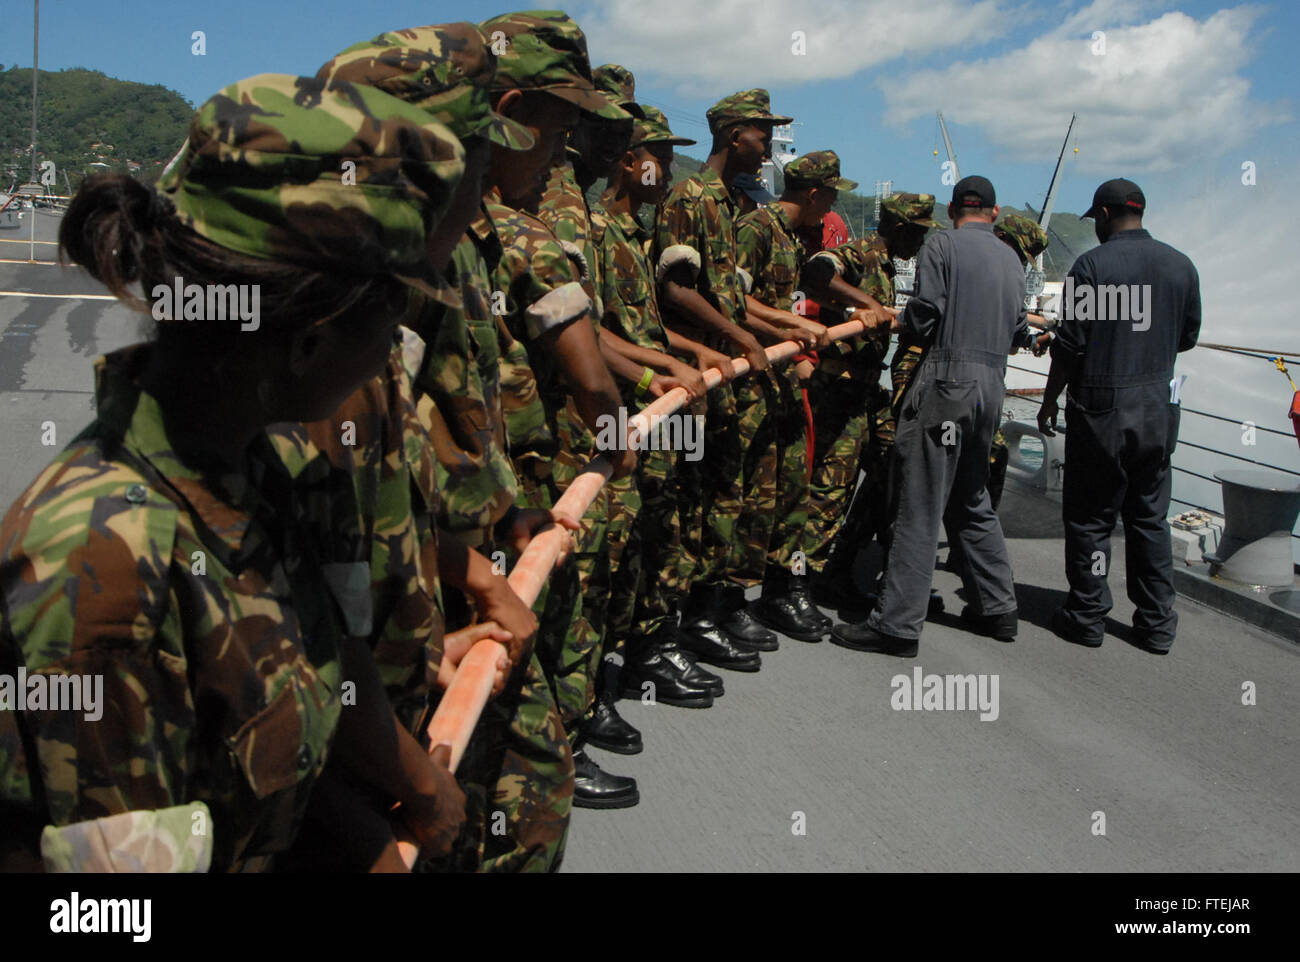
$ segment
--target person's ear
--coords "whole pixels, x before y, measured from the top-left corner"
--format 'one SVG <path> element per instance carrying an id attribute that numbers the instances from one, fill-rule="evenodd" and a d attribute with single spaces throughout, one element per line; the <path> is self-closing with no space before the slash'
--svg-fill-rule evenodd
<path id="1" fill-rule="evenodd" d="M 993 216 L 992 218 L 995 222 L 999 215 L 1001 210 L 1000 205 L 995 204 L 993 208 Z"/>
<path id="2" fill-rule="evenodd" d="M 514 88 L 505 92 L 499 100 L 495 108 L 496 112 L 515 120 L 514 113 L 522 103 L 523 93 L 520 89 Z"/>
<path id="3" fill-rule="evenodd" d="M 728 131 L 728 144 L 733 149 L 737 148 L 744 130 L 744 125 L 736 124 Z"/>

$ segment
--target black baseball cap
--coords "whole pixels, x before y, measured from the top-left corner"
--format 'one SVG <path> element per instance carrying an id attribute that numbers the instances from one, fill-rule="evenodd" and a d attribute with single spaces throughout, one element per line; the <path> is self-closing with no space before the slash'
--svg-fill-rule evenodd
<path id="1" fill-rule="evenodd" d="M 775 199 L 767 189 L 761 178 L 754 174 L 740 173 L 732 180 L 731 186 L 744 192 L 757 204 L 763 205 Z"/>
<path id="2" fill-rule="evenodd" d="M 971 207 L 990 208 L 996 206 L 996 197 L 994 188 L 990 181 L 982 176 L 973 175 L 962 178 L 954 187 L 951 204 L 960 207 Z"/>
<path id="3" fill-rule="evenodd" d="M 1095 218 L 1103 207 L 1126 209 L 1141 216 L 1145 208 L 1145 197 L 1140 187 L 1128 179 L 1116 178 L 1103 183 L 1094 194 L 1092 205 L 1081 217 Z"/>

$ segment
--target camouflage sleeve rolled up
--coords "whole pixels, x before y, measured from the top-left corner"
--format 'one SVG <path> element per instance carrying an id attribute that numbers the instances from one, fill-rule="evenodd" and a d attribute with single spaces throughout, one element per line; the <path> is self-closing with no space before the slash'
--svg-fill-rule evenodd
<path id="1" fill-rule="evenodd" d="M 845 282 L 856 287 L 886 306 L 893 306 L 894 300 L 893 267 L 883 240 L 872 231 L 865 236 L 821 253 L 818 257 L 828 259 L 838 267 L 837 271 Z"/>
<path id="2" fill-rule="evenodd" d="M 502 243 L 502 257 L 492 274 L 493 298 L 500 298 L 504 307 L 498 317 L 502 361 L 501 386 L 510 455 L 516 457 L 523 452 L 553 453 L 556 447 L 553 424 L 554 413 L 564 406 L 565 391 L 555 359 L 537 341 L 541 335 L 587 316 L 592 304 L 576 280 L 577 271 L 550 229 L 536 217 L 490 201 L 488 210 Z"/>
<path id="3" fill-rule="evenodd" d="M 660 318 L 653 274 L 643 245 L 650 235 L 631 215 L 613 213 L 598 208 L 592 212 L 593 238 L 596 242 L 602 288 L 603 311 L 600 324 L 631 344 L 669 354 L 669 343 Z"/>
<path id="4" fill-rule="evenodd" d="M 661 266 L 670 267 L 678 263 L 688 263 L 697 279 L 708 251 L 707 239 L 697 198 L 681 184 L 676 184 L 657 211 L 652 246 L 652 261 L 657 277 L 663 276 Z"/>
<path id="5" fill-rule="evenodd" d="M 860 290 L 886 306 L 893 306 L 895 298 L 893 279 L 894 269 L 884 241 L 874 232 L 815 254 L 804 267 L 803 275 L 821 286 L 829 283 L 831 278 L 837 276 L 847 284 Z M 860 336 L 841 341 L 838 349 L 842 358 L 852 357 L 866 365 L 858 371 L 869 378 L 876 376 L 875 364 L 889 345 L 886 333 L 880 346 L 874 346 L 872 338 Z M 843 318 L 840 312 L 827 310 L 823 317 L 823 323 L 836 324 Z"/>
<path id="6" fill-rule="evenodd" d="M 577 260 L 580 270 L 580 283 L 593 304 L 591 316 L 593 321 L 599 317 L 602 309 L 597 255 L 592 239 L 592 228 L 585 196 L 577 182 L 572 165 L 568 162 L 552 166 L 538 211 L 538 216 L 571 251 L 571 259 Z"/>
<path id="7" fill-rule="evenodd" d="M 658 212 L 652 254 L 657 280 L 662 285 L 665 269 L 675 263 L 689 263 L 695 274 L 695 286 L 702 296 L 725 317 L 738 323 L 745 318 L 744 292 L 736 261 L 736 231 L 734 207 L 720 177 L 707 166 L 700 173 L 674 185 Z"/>
<path id="8" fill-rule="evenodd" d="M 211 820 L 210 811 L 201 801 L 157 811 L 134 811 L 62 827 L 46 826 L 42 832 L 40 845 L 45 871 L 53 873 L 201 873 L 209 870 L 212 854 L 212 832 L 207 830 Z"/>
<path id="9" fill-rule="evenodd" d="M 795 294 L 800 282 L 800 269 L 803 259 L 803 246 L 794 233 L 790 220 L 778 203 L 773 202 L 743 216 L 737 224 L 737 264 L 753 278 L 751 295 L 760 302 L 779 310 L 790 311 L 794 308 Z"/>

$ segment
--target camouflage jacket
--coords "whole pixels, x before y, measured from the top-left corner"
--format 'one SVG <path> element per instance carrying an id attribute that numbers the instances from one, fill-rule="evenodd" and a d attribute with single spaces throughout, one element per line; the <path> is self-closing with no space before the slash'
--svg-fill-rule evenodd
<path id="1" fill-rule="evenodd" d="M 804 249 L 787 214 L 778 201 L 773 201 L 743 216 L 737 224 L 737 262 L 739 267 L 749 273 L 752 279 L 751 295 L 761 303 L 779 310 L 790 311 L 794 308 L 794 295 L 799 286 L 799 271 L 804 258 Z"/>
<path id="2" fill-rule="evenodd" d="M 660 317 L 653 272 L 646 250 L 652 236 L 634 215 L 610 212 L 601 205 L 592 211 L 592 238 L 597 251 L 603 309 L 601 324 L 622 339 L 641 347 L 670 354 L 669 342 Z"/>
<path id="3" fill-rule="evenodd" d="M 399 341 L 392 349 L 386 371 L 350 395 L 330 419 L 304 424 L 273 424 L 267 432 L 301 492 L 319 494 L 323 507 L 312 515 L 324 518 L 339 512 L 324 510 L 323 501 L 336 493 L 340 477 L 354 492 L 359 534 L 338 562 L 360 562 L 361 572 L 348 587 L 355 595 L 345 609 L 350 633 L 368 639 L 393 706 L 409 727 L 422 711 L 441 659 L 444 619 L 438 575 L 435 519 L 439 502 L 433 449 L 425 424 L 435 412 L 431 398 L 416 398 L 404 360 L 404 342 Z"/>
<path id="4" fill-rule="evenodd" d="M 264 435 L 249 445 L 246 474 L 211 476 L 174 455 L 157 401 L 136 384 L 151 348 L 141 344 L 97 361 L 97 419 L 19 496 L 0 528 L 0 665 L 45 677 L 72 675 L 102 677 L 102 715 L 92 722 L 81 712 L 29 706 L 24 712 L 0 711 L 0 799 L 7 812 L 60 826 L 130 811 L 152 811 L 200 800 L 211 809 L 215 871 L 253 867 L 293 842 L 307 798 L 325 763 L 340 713 L 339 644 L 343 619 L 318 559 L 345 555 L 354 532 L 343 530 L 338 546 L 318 542 L 329 521 L 310 517 L 314 499 L 301 497 Z M 340 520 L 356 516 L 356 505 L 334 499 Z"/>
<path id="5" fill-rule="evenodd" d="M 736 206 L 718 174 L 707 166 L 698 173 L 674 185 L 658 212 L 651 255 L 658 283 L 662 283 L 661 273 L 674 264 L 684 262 L 691 264 L 695 275 L 697 291 L 724 316 L 738 323 L 745 318 L 744 286 L 737 271 Z M 665 304 L 665 321 L 673 321 Z"/>
<path id="6" fill-rule="evenodd" d="M 884 240 L 874 230 L 860 237 L 814 255 L 814 259 L 826 260 L 845 283 L 862 291 L 886 306 L 892 306 L 895 299 L 894 278 L 896 271 Z M 884 352 L 882 346 L 875 346 L 865 337 L 855 337 L 843 342 L 841 362 L 852 356 L 866 365 L 871 375 L 878 378 L 878 363 Z M 833 308 L 823 308 L 820 317 L 821 322 L 830 326 L 843 322 L 845 316 L 843 312 Z M 881 340 L 883 348 L 887 348 L 887 340 Z M 836 362 L 829 359 L 833 367 Z"/>
<path id="7" fill-rule="evenodd" d="M 501 387 L 509 454 L 514 459 L 527 452 L 550 457 L 557 449 L 555 416 L 564 406 L 567 393 L 554 357 L 537 345 L 541 334 L 588 315 L 592 304 L 578 281 L 578 270 L 547 225 L 533 215 L 505 206 L 495 191 L 487 200 L 486 208 L 502 243 L 502 257 L 492 275 L 493 296 L 503 299 L 503 312 L 497 318 L 501 349 Z"/>
<path id="8" fill-rule="evenodd" d="M 858 288 L 884 305 L 892 306 L 895 298 L 894 283 L 895 268 L 885 243 L 878 233 L 872 231 L 859 238 L 823 252 L 820 256 L 831 258 L 843 280 L 850 285 Z"/>
<path id="9" fill-rule="evenodd" d="M 416 379 L 416 390 L 434 401 L 426 426 L 436 455 L 437 485 L 440 495 L 439 526 L 452 533 L 467 535 L 470 543 L 478 543 L 514 502 L 518 484 L 506 452 L 506 435 L 501 393 L 501 352 L 491 298 L 491 276 L 503 253 L 493 223 L 482 209 L 453 252 L 447 278 L 459 290 L 462 308 L 449 308 L 431 299 L 413 326 L 427 343 Z"/>
<path id="10" fill-rule="evenodd" d="M 586 197 L 578 183 L 571 163 L 566 162 L 552 167 L 538 210 L 538 217 L 552 229 L 560 243 L 571 245 L 570 256 L 576 260 L 574 250 L 580 257 L 579 267 L 583 270 L 579 279 L 593 306 L 591 317 L 595 324 L 602 312 L 598 257 L 592 236 L 591 212 L 587 205 Z"/>

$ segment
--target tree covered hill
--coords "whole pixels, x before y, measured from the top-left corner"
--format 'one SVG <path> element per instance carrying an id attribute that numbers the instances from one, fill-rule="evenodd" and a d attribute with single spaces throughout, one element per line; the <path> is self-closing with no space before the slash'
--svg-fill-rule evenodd
<path id="1" fill-rule="evenodd" d="M 179 94 L 164 87 L 114 79 L 98 71 L 76 68 L 56 72 L 40 71 L 38 97 L 37 168 L 46 159 L 56 162 L 57 193 L 66 191 L 65 172 L 74 189 L 88 172 L 106 169 L 90 165 L 103 162 L 111 169 L 130 172 L 152 181 L 183 142 L 194 107 Z M 0 72 L 0 190 L 7 186 L 14 175 L 20 184 L 30 177 L 31 69 L 11 67 Z"/>

